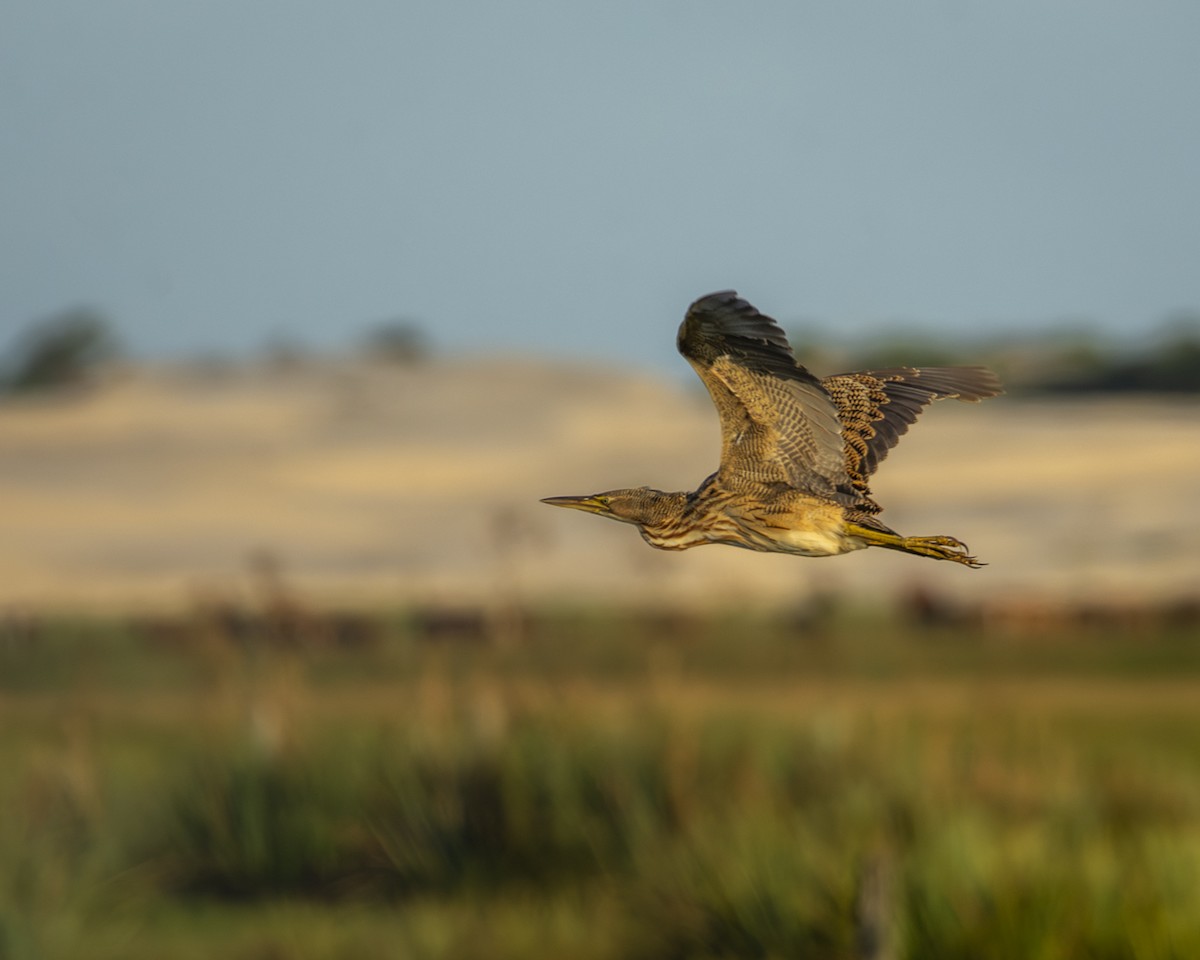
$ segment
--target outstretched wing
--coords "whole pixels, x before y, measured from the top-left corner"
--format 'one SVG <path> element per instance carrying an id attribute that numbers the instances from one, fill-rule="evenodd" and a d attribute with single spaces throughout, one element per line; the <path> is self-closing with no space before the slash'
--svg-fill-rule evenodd
<path id="1" fill-rule="evenodd" d="M 946 398 L 974 402 L 1004 393 L 999 380 L 991 371 L 983 367 L 900 368 L 850 373 L 825 378 L 821 382 L 835 404 L 841 421 L 845 445 L 846 465 L 855 489 L 866 497 L 868 479 L 925 407 L 934 400 Z"/>
<path id="2" fill-rule="evenodd" d="M 797 363 L 784 334 L 774 320 L 762 314 L 731 290 L 708 295 L 692 303 L 679 330 L 677 347 L 701 377 L 719 413 L 722 436 L 721 474 L 728 480 L 784 484 L 817 496 L 852 504 L 857 500 L 846 470 L 842 430 L 836 406 L 819 380 Z"/>

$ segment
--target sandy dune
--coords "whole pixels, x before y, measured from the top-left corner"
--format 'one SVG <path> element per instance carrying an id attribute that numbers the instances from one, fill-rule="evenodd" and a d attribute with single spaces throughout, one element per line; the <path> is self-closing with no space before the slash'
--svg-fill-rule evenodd
<path id="1" fill-rule="evenodd" d="M 903 533 L 957 535 L 990 565 L 981 572 L 878 550 L 819 561 L 712 547 L 672 555 L 650 550 L 631 528 L 541 506 L 539 497 L 646 483 L 669 490 L 693 486 L 715 467 L 718 445 L 716 419 L 698 385 L 575 367 L 495 360 L 398 366 L 326 362 L 204 376 L 169 370 L 136 372 L 81 395 L 11 401 L 0 406 L 0 608 L 168 606 L 187 605 L 198 592 L 236 595 L 246 588 L 248 558 L 263 550 L 276 557 L 296 587 L 330 602 L 450 601 L 510 594 L 619 602 L 700 599 L 720 603 L 791 603 L 818 591 L 892 592 L 919 584 L 958 599 L 1196 597 L 1200 584 L 1200 404 L 1187 399 L 1074 402 L 995 400 L 978 406 L 945 402 L 932 408 L 884 464 L 874 486 L 888 522 Z"/>

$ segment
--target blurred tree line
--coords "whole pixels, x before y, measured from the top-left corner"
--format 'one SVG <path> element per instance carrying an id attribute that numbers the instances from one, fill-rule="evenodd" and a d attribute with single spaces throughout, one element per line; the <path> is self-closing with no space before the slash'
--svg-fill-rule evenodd
<path id="1" fill-rule="evenodd" d="M 106 315 L 93 307 L 72 307 L 30 324 L 8 345 L 0 351 L 0 393 L 17 394 L 78 388 L 94 383 L 104 370 L 125 358 L 122 340 Z M 377 323 L 369 327 L 359 340 L 358 353 L 367 359 L 398 364 L 414 364 L 426 361 L 430 354 L 429 338 L 421 325 L 412 319 L 399 317 Z M 262 358 L 275 366 L 300 364 L 312 358 L 312 351 L 293 339 L 274 337 L 264 345 Z M 232 366 L 235 361 L 206 355 L 192 359 L 207 370 Z"/>
<path id="2" fill-rule="evenodd" d="M 1166 334 L 1150 345 L 1134 351 L 1120 352 L 1104 349 L 1102 345 L 1085 342 L 1072 351 L 1058 358 L 1059 362 L 1037 386 L 1044 391 L 1056 393 L 1089 392 L 1200 392 L 1200 318 L 1194 317 L 1171 325 Z"/>
<path id="3" fill-rule="evenodd" d="M 1138 344 L 1120 343 L 1086 328 L 1055 327 L 1044 332 L 1011 334 L 989 339 L 953 339 L 912 329 L 892 330 L 846 342 L 831 335 L 827 329 L 809 324 L 792 330 L 792 339 L 806 364 L 819 371 L 914 365 L 986 364 L 997 370 L 1013 394 L 1088 394 L 1145 392 L 1200 393 L 1200 312 L 1176 316 Z M 32 324 L 0 351 L 0 392 L 14 394 L 78 387 L 94 381 L 101 371 L 123 357 L 122 343 L 108 317 L 92 307 L 74 307 Z M 431 353 L 426 330 L 415 320 L 399 316 L 370 326 L 359 340 L 359 354 L 374 360 L 404 364 L 424 362 Z M 286 354 L 293 360 L 309 356 L 307 350 L 289 341 Z M 268 360 L 280 351 L 278 344 L 266 347 Z"/>
<path id="4" fill-rule="evenodd" d="M 839 369 L 875 369 L 898 366 L 988 365 L 999 373 L 1010 393 L 1033 395 L 1139 393 L 1200 393 L 1200 313 L 1177 316 L 1137 343 L 1117 341 L 1094 330 L 1063 325 L 1039 332 L 1026 332 L 959 340 L 911 329 L 859 338 L 857 343 L 835 339 L 818 328 L 806 327 L 791 340 L 820 371 Z"/>

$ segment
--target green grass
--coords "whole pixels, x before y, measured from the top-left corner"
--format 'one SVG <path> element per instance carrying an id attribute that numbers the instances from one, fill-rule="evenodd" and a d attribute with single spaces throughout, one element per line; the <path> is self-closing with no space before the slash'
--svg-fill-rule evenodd
<path id="1" fill-rule="evenodd" d="M 863 956 L 863 934 L 886 938 L 903 958 L 1188 958 L 1200 956 L 1200 641 L 1179 627 L 1016 638 L 962 628 L 927 634 L 868 617 L 804 628 L 736 614 L 686 624 L 561 611 L 537 619 L 524 642 L 507 648 L 425 645 L 394 620 L 375 645 L 352 652 L 313 646 L 282 649 L 228 639 L 200 626 L 154 642 L 114 623 L 58 623 L 0 653 L 0 958 L 271 957 L 638 958 Z"/>

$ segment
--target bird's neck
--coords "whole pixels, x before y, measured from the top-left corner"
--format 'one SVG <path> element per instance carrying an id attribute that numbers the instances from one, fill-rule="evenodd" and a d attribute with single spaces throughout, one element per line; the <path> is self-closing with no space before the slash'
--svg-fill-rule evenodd
<path id="1" fill-rule="evenodd" d="M 646 542 L 659 549 L 670 550 L 682 550 L 714 541 L 712 526 L 713 517 L 701 507 L 697 497 L 697 493 L 675 492 L 660 494 L 655 500 L 651 515 L 639 524 L 641 533 Z"/>
<path id="2" fill-rule="evenodd" d="M 643 539 L 652 546 L 665 550 L 682 550 L 707 543 L 712 542 L 703 530 L 697 528 L 685 529 L 672 529 L 660 527 L 651 527 L 644 525 L 640 527 Z"/>

